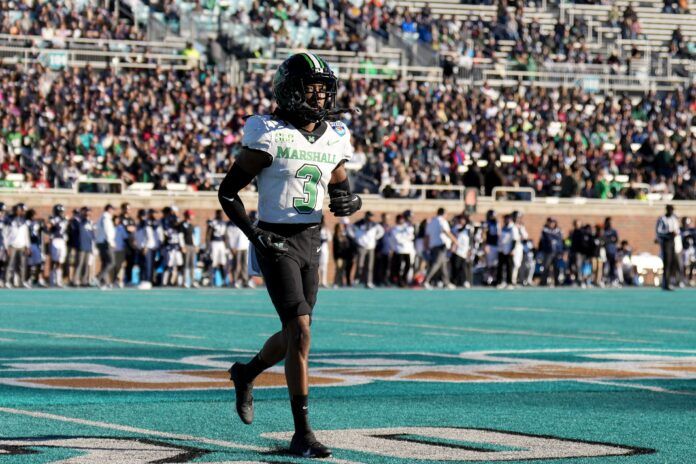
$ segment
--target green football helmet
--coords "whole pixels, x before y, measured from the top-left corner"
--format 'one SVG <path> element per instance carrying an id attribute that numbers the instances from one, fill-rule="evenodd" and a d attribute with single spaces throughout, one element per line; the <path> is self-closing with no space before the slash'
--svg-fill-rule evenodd
<path id="1" fill-rule="evenodd" d="M 273 82 L 273 91 L 279 108 L 286 114 L 296 116 L 303 121 L 317 123 L 321 121 L 333 112 L 336 99 L 337 85 L 338 79 L 325 61 L 318 56 L 311 53 L 298 53 L 288 58 L 281 64 L 276 72 Z M 319 83 L 323 85 L 326 96 L 323 106 L 319 106 L 312 98 L 309 102 L 306 97 L 306 86 Z"/>

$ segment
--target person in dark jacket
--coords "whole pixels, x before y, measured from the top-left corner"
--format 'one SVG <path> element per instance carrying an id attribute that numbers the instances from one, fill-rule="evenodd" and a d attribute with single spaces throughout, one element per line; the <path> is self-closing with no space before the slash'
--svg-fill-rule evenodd
<path id="1" fill-rule="evenodd" d="M 563 237 L 562 232 L 554 218 L 549 217 L 542 231 L 539 246 L 539 250 L 543 255 L 543 261 L 544 265 L 540 284 L 544 286 L 548 285 L 548 278 L 552 267 L 553 269 L 554 285 L 560 285 L 559 274 L 558 261 L 563 251 Z"/>

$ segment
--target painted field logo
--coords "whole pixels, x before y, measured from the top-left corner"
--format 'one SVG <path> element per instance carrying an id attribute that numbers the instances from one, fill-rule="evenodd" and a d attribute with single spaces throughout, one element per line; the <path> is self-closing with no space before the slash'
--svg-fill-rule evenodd
<path id="1" fill-rule="evenodd" d="M 369 463 L 377 456 L 391 459 L 470 462 L 498 462 L 528 460 L 544 460 L 570 458 L 591 458 L 645 454 L 654 453 L 654 450 L 607 443 L 593 442 L 496 430 L 446 427 L 402 427 L 398 428 L 327 430 L 317 432 L 318 436 L 331 448 L 371 456 Z M 226 464 L 263 461 L 227 461 L 222 462 L 206 460 L 206 456 L 219 450 L 188 446 L 167 441 L 137 438 L 107 437 L 36 437 L 32 438 L 0 438 L 0 456 L 37 455 L 45 454 L 40 460 L 51 459 L 57 450 L 66 450 L 76 457 L 67 461 L 83 464 L 99 464 L 111 462 L 127 462 L 131 464 L 149 464 L 169 462 L 183 463 L 196 462 L 215 464 Z M 262 434 L 265 439 L 282 441 L 278 446 L 286 445 L 292 432 Z M 260 447 L 260 455 L 283 453 L 278 447 Z M 357 464 L 361 462 L 351 460 L 346 462 Z"/>
<path id="2" fill-rule="evenodd" d="M 356 357 L 319 353 L 313 357 L 309 380 L 313 386 L 324 387 L 366 384 L 376 381 L 474 383 L 558 381 L 605 382 L 642 379 L 696 379 L 696 356 L 681 355 L 677 350 L 665 353 L 643 351 L 554 350 L 518 353 L 508 352 L 469 352 L 458 355 L 446 355 L 434 353 L 401 353 Z M 227 355 L 199 355 L 176 359 L 113 357 L 30 358 L 0 359 L 0 384 L 31 388 L 140 391 L 145 390 L 197 390 L 226 389 L 232 387 L 227 371 L 233 360 Z M 255 383 L 256 388 L 286 388 L 282 366 L 276 366 L 260 376 Z"/>

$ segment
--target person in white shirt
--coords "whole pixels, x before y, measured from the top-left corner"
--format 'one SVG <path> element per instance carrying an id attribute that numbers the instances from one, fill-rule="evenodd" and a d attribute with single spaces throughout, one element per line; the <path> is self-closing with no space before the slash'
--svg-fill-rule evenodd
<path id="1" fill-rule="evenodd" d="M 101 262 L 101 270 L 97 277 L 103 288 L 108 288 L 112 286 L 113 280 L 112 272 L 114 267 L 115 260 L 116 238 L 116 229 L 113 222 L 113 216 L 114 208 L 111 204 L 107 204 L 95 227 L 95 233 L 96 243 Z"/>
<path id="2" fill-rule="evenodd" d="M 248 272 L 248 260 L 249 240 L 239 227 L 232 221 L 227 222 L 226 234 L 227 244 L 230 251 L 230 274 L 231 280 L 236 288 L 249 287 L 254 287 L 253 281 L 250 280 Z"/>
<path id="3" fill-rule="evenodd" d="M 212 262 L 210 268 L 210 280 L 209 285 L 214 288 L 215 284 L 216 271 L 219 271 L 222 281 L 222 285 L 225 286 L 225 267 L 227 264 L 228 249 L 225 242 L 226 230 L 228 226 L 227 222 L 223 218 L 223 211 L 219 209 L 215 211 L 215 217 L 207 222 L 206 242 L 206 248 L 210 254 L 210 258 Z"/>
<path id="4" fill-rule="evenodd" d="M 95 239 L 94 225 L 91 219 L 91 208 L 83 206 L 80 210 L 80 214 L 78 228 L 78 261 L 72 282 L 72 286 L 88 286 L 90 283 L 90 260 L 93 254 Z"/>
<path id="5" fill-rule="evenodd" d="M 513 270 L 513 251 L 520 241 L 519 232 L 514 222 L 511 214 L 504 215 L 504 225 L 500 232 L 498 248 L 499 253 L 498 258 L 497 274 L 498 288 L 504 288 L 507 286 L 513 287 L 513 282 L 512 278 Z M 505 280 L 503 280 L 503 274 L 505 271 Z"/>
<path id="6" fill-rule="evenodd" d="M 450 230 L 450 226 L 445 216 L 445 212 L 444 208 L 439 208 L 436 216 L 431 219 L 426 227 L 425 248 L 429 251 L 430 257 L 429 268 L 424 283 L 424 287 L 429 289 L 432 288 L 430 281 L 440 271 L 442 275 L 442 281 L 446 288 L 451 289 L 456 287 L 450 282 L 449 273 L 449 265 L 447 253 L 456 239 Z"/>
<path id="7" fill-rule="evenodd" d="M 319 262 L 319 266 L 320 286 L 324 288 L 328 288 L 328 267 L 330 254 L 329 252 L 329 248 L 332 241 L 332 235 L 330 230 L 325 224 L 323 215 L 321 221 L 320 240 L 321 246 Z"/>
<path id="8" fill-rule="evenodd" d="M 377 242 L 384 234 L 384 230 L 381 224 L 377 223 L 372 220 L 373 216 L 373 212 L 367 211 L 363 219 L 355 223 L 349 229 L 349 234 L 354 240 L 358 248 L 358 259 L 356 273 L 356 280 L 360 279 L 366 288 L 374 288 L 373 279 L 375 252 Z"/>
<path id="9" fill-rule="evenodd" d="M 524 242 L 529 239 L 529 236 L 525 226 L 522 222 L 522 213 L 518 211 L 513 211 L 512 216 L 513 221 L 519 233 L 519 240 L 517 240 L 512 254 L 513 258 L 512 283 L 516 286 L 518 283 L 518 276 L 523 263 L 524 253 Z"/>
<path id="10" fill-rule="evenodd" d="M 409 275 L 411 268 L 412 257 L 415 253 L 415 230 L 413 225 L 406 220 L 405 216 L 400 214 L 396 218 L 396 224 L 390 231 L 391 241 L 394 247 L 393 270 L 393 274 L 396 284 L 400 287 L 407 287 L 409 280 Z"/>
<path id="11" fill-rule="evenodd" d="M 11 220 L 9 222 L 6 239 L 8 254 L 8 259 L 5 280 L 5 286 L 10 288 L 15 285 L 16 275 L 19 275 L 19 285 L 24 286 L 30 286 L 26 279 L 27 267 L 27 258 L 30 253 L 30 245 L 29 228 L 25 217 L 26 209 L 24 203 L 19 203 L 13 207 Z"/>
<path id="12" fill-rule="evenodd" d="M 452 231 L 456 238 L 453 256 L 453 276 L 454 284 L 461 287 L 470 288 L 473 280 L 473 258 L 475 248 L 473 242 L 473 236 L 474 230 L 468 215 L 464 214 L 458 217 Z"/>
<path id="13" fill-rule="evenodd" d="M 680 280 L 678 276 L 679 269 L 677 261 L 677 237 L 680 237 L 680 225 L 679 220 L 674 213 L 674 207 L 671 205 L 667 205 L 665 214 L 658 219 L 656 226 L 657 241 L 660 245 L 663 264 L 663 273 L 662 288 L 665 290 L 672 290 L 671 286 L 671 280 L 672 276 Z"/>

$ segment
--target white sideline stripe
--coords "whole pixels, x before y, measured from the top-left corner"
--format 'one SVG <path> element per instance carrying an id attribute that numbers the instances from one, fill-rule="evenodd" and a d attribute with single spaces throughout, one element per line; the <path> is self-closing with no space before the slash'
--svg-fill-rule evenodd
<path id="1" fill-rule="evenodd" d="M 94 421 L 40 412 L 0 407 L 0 412 L 31 417 L 58 421 L 131 433 L 142 435 L 146 435 L 169 439 L 194 442 L 227 448 L 241 450 L 259 452 L 261 453 L 271 451 L 271 448 L 248 445 L 227 441 L 189 435 L 164 432 L 98 421 Z M 360 462 L 331 458 L 323 461 L 338 464 L 362 464 Z"/>
<path id="2" fill-rule="evenodd" d="M 664 393 L 677 395 L 696 396 L 696 392 L 683 391 L 675 390 L 671 390 L 660 387 L 651 386 L 639 384 L 635 384 L 615 382 L 606 381 L 584 380 L 576 380 L 577 382 L 582 383 L 594 384 L 603 385 L 623 387 L 650 391 L 660 393 Z"/>
<path id="3" fill-rule="evenodd" d="M 190 441 L 228 448 L 260 452 L 265 452 L 270 450 L 269 448 L 246 445 L 228 441 L 211 439 L 189 435 L 164 432 L 98 421 L 94 421 L 40 412 L 0 407 L 0 411 L 9 414 L 22 415 L 36 418 L 52 420 L 70 423 L 119 431 L 144 435 L 148 435 L 171 439 L 186 441 Z"/>
<path id="4" fill-rule="evenodd" d="M 663 329 L 658 329 L 653 332 L 667 334 L 674 334 L 687 335 L 692 333 L 689 331 L 683 330 Z"/>
<path id="5" fill-rule="evenodd" d="M 0 338 L 0 342 L 13 342 L 17 341 L 15 339 L 5 338 Z"/>
<path id="6" fill-rule="evenodd" d="M 165 347 L 172 348 L 179 348 L 205 351 L 218 352 L 248 353 L 253 350 L 233 349 L 228 349 L 176 344 L 160 342 L 153 342 L 140 340 L 126 339 L 105 336 L 81 334 L 62 333 L 42 331 L 34 331 L 4 328 L 0 328 L 0 332 L 21 334 L 50 336 L 58 338 L 65 338 L 86 339 L 128 344 Z"/>
<path id="7" fill-rule="evenodd" d="M 505 311 L 532 312 L 554 313 L 563 314 L 583 315 L 592 316 L 601 316 L 616 317 L 635 318 L 650 319 L 665 320 L 696 321 L 696 317 L 682 316 L 669 316 L 650 314 L 634 314 L 618 312 L 598 312 L 590 311 L 568 310 L 561 310 L 549 308 L 517 307 L 519 306 L 497 306 L 490 308 L 490 310 Z M 486 308 L 478 308 L 481 309 L 488 309 Z"/>
<path id="8" fill-rule="evenodd" d="M 332 318 L 328 317 L 313 317 L 315 321 L 371 325 L 376 326 L 403 327 L 452 331 L 456 331 L 495 335 L 514 335 L 539 337 L 592 340 L 601 341 L 610 341 L 645 344 L 655 344 L 659 342 L 647 340 L 604 337 L 585 335 L 561 334 L 519 330 L 495 329 L 488 329 L 429 324 L 401 323 L 381 321 L 374 321 L 355 319 Z M 259 318 L 278 317 L 274 315 L 267 315 L 229 310 L 205 310 L 199 309 L 195 310 L 181 309 L 180 311 L 214 314 L 233 315 Z"/>
<path id="9" fill-rule="evenodd" d="M 195 340 L 201 339 L 205 339 L 205 337 L 201 336 L 188 335 L 180 334 L 170 334 L 169 336 L 173 338 L 190 339 L 197 339 Z"/>
<path id="10" fill-rule="evenodd" d="M 439 336 L 450 337 L 460 337 L 465 335 L 463 334 L 452 333 L 442 332 L 423 332 L 423 335 L 436 336 L 441 337 Z"/>
<path id="11" fill-rule="evenodd" d="M 375 338 L 381 338 L 381 335 L 370 334 L 362 333 L 354 333 L 350 332 L 348 333 L 344 333 L 341 335 L 348 336 L 356 337 Z"/>

